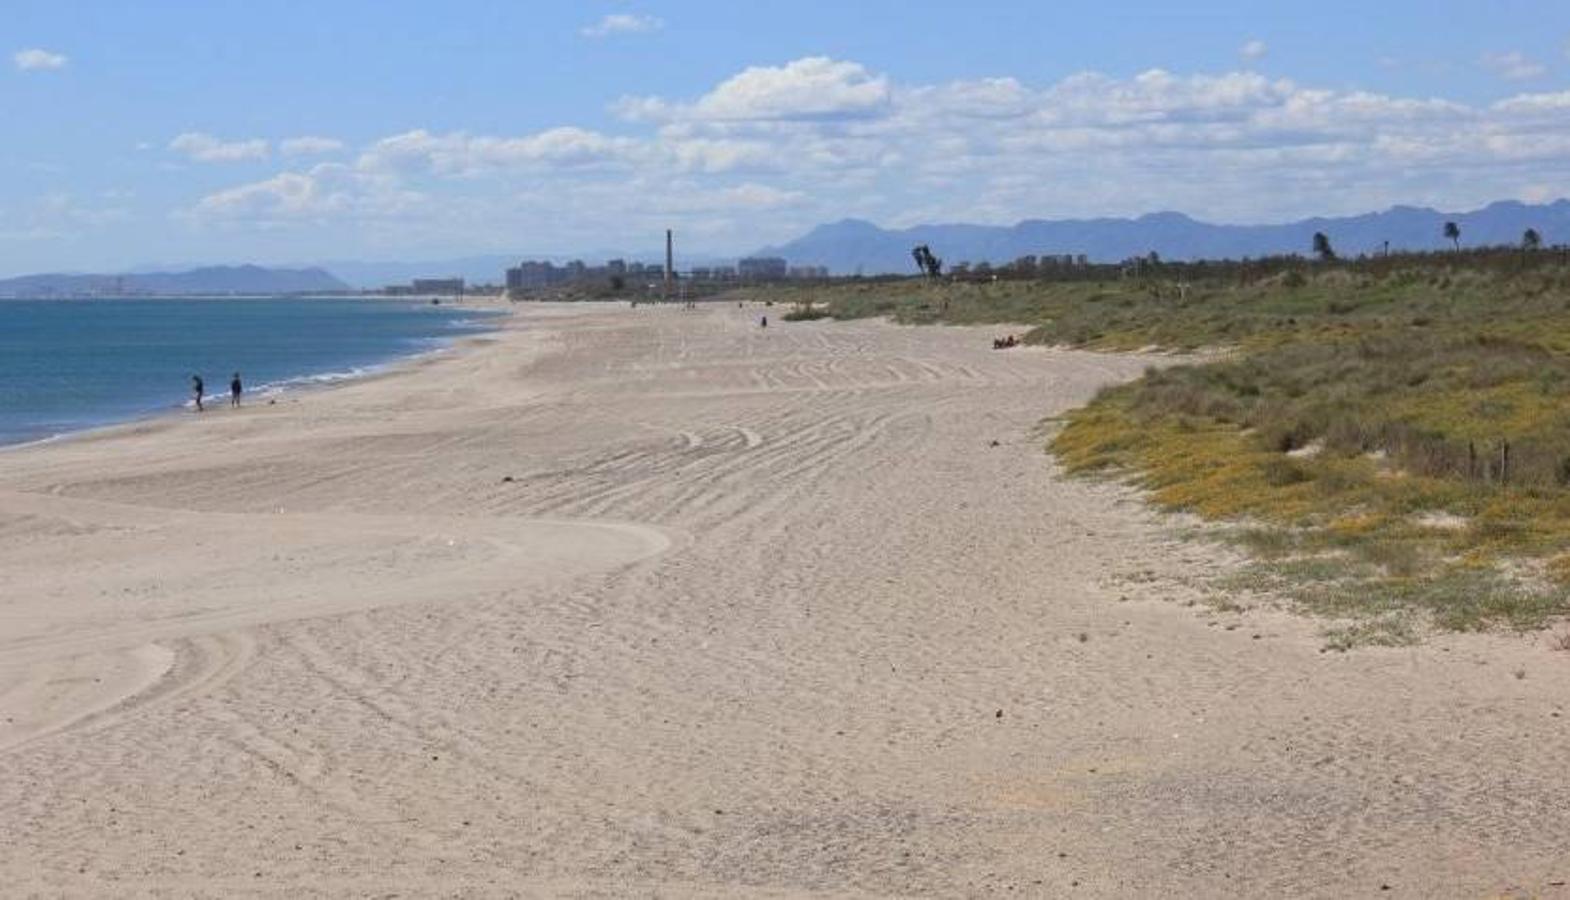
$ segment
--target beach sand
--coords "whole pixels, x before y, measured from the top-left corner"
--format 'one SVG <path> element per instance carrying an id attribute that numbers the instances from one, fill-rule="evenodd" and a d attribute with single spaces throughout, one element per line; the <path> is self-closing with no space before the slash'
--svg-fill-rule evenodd
<path id="1" fill-rule="evenodd" d="M 0 894 L 13 895 L 1118 896 L 1468 896 L 1557 892 L 1570 874 L 1569 654 L 1550 649 L 1550 636 L 1439 636 L 1420 647 L 1325 654 L 1317 623 L 1274 612 L 1223 614 L 1185 605 L 1236 562 L 1211 544 L 1184 542 L 1127 487 L 1064 478 L 1044 451 L 1041 421 L 1144 369 L 1149 358 L 1031 349 L 990 351 L 991 330 L 822 322 L 756 327 L 760 308 L 640 309 L 584 305 L 523 308 L 496 334 L 380 378 L 0 453 Z"/>

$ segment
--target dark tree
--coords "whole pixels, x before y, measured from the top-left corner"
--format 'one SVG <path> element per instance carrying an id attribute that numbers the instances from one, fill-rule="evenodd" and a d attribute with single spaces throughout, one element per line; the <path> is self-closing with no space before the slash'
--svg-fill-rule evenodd
<path id="1" fill-rule="evenodd" d="M 1534 228 L 1527 228 L 1523 234 L 1522 241 L 1522 249 L 1528 251 L 1535 251 L 1541 247 L 1542 240 L 1538 231 Z"/>
<path id="2" fill-rule="evenodd" d="M 1459 251 L 1460 230 L 1458 224 L 1453 221 L 1447 221 L 1443 227 L 1443 234 L 1445 238 L 1452 241 L 1455 250 Z"/>
<path id="3" fill-rule="evenodd" d="M 1332 261 L 1337 257 L 1326 234 L 1322 232 L 1317 232 L 1313 234 L 1312 243 L 1312 248 L 1314 253 L 1318 256 L 1320 260 L 1325 262 Z"/>
<path id="4" fill-rule="evenodd" d="M 941 276 L 942 270 L 942 260 L 934 255 L 928 246 L 924 244 L 913 248 L 912 255 L 918 266 L 926 277 L 930 279 L 935 279 Z"/>

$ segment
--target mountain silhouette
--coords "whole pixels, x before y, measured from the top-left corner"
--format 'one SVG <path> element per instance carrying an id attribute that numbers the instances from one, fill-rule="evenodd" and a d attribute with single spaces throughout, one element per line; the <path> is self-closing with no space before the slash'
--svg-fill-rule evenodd
<path id="1" fill-rule="evenodd" d="M 231 294 L 290 294 L 345 291 L 349 286 L 325 270 L 318 268 L 292 269 L 266 268 L 253 265 L 204 267 L 180 272 L 146 272 L 123 274 L 39 274 L 0 279 L 0 296 L 152 294 L 159 295 Z"/>
<path id="2" fill-rule="evenodd" d="M 1349 256 L 1382 252 L 1387 240 L 1392 251 L 1444 250 L 1452 246 L 1441 232 L 1446 221 L 1458 222 L 1463 246 L 1518 245 L 1526 228 L 1536 228 L 1546 245 L 1570 243 L 1570 199 L 1539 205 L 1503 200 L 1474 211 L 1451 213 L 1422 207 L 1398 206 L 1382 212 L 1339 218 L 1313 218 L 1273 225 L 1232 225 L 1205 223 L 1178 212 L 1158 212 L 1131 219 L 1026 220 L 1012 226 L 956 224 L 920 225 L 904 229 L 885 229 L 864 220 L 850 219 L 819 226 L 792 242 L 759 250 L 758 255 L 785 257 L 791 265 L 822 265 L 835 274 L 916 273 L 910 249 L 925 243 L 950 266 L 960 262 L 1002 264 L 1026 255 L 1085 254 L 1092 262 L 1114 262 L 1154 252 L 1169 260 L 1222 259 L 1311 253 L 1313 233 L 1324 231 L 1339 254 Z"/>

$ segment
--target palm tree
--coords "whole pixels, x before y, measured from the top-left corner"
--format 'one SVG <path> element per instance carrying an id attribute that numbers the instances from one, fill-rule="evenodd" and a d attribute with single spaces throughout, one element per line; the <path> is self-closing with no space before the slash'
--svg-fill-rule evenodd
<path id="1" fill-rule="evenodd" d="M 1323 261 L 1327 262 L 1335 259 L 1336 255 L 1326 234 L 1322 232 L 1317 232 L 1313 234 L 1312 243 L 1313 252 Z"/>
<path id="2" fill-rule="evenodd" d="M 1527 228 L 1523 234 L 1522 241 L 1522 249 L 1528 251 L 1534 251 L 1540 248 L 1541 244 L 1541 237 L 1538 231 L 1534 228 Z"/>
<path id="3" fill-rule="evenodd" d="M 1443 231 L 1444 237 L 1452 241 L 1454 245 L 1455 250 L 1459 251 L 1460 230 L 1458 224 L 1453 221 L 1448 221 L 1444 224 Z"/>

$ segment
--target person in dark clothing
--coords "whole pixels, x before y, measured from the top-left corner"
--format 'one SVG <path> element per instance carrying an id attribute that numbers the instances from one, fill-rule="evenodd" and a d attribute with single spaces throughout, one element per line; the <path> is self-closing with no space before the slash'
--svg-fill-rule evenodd
<path id="1" fill-rule="evenodd" d="M 767 315 L 761 317 L 760 323 L 760 327 L 767 328 L 768 322 Z"/>
<path id="2" fill-rule="evenodd" d="M 239 373 L 235 372 L 230 382 L 231 402 L 231 407 L 238 408 L 241 404 L 241 397 L 243 390 L 241 378 Z"/>
<path id="3" fill-rule="evenodd" d="M 191 379 L 194 401 L 197 412 L 203 411 L 204 384 L 202 378 L 198 375 L 193 375 Z"/>

